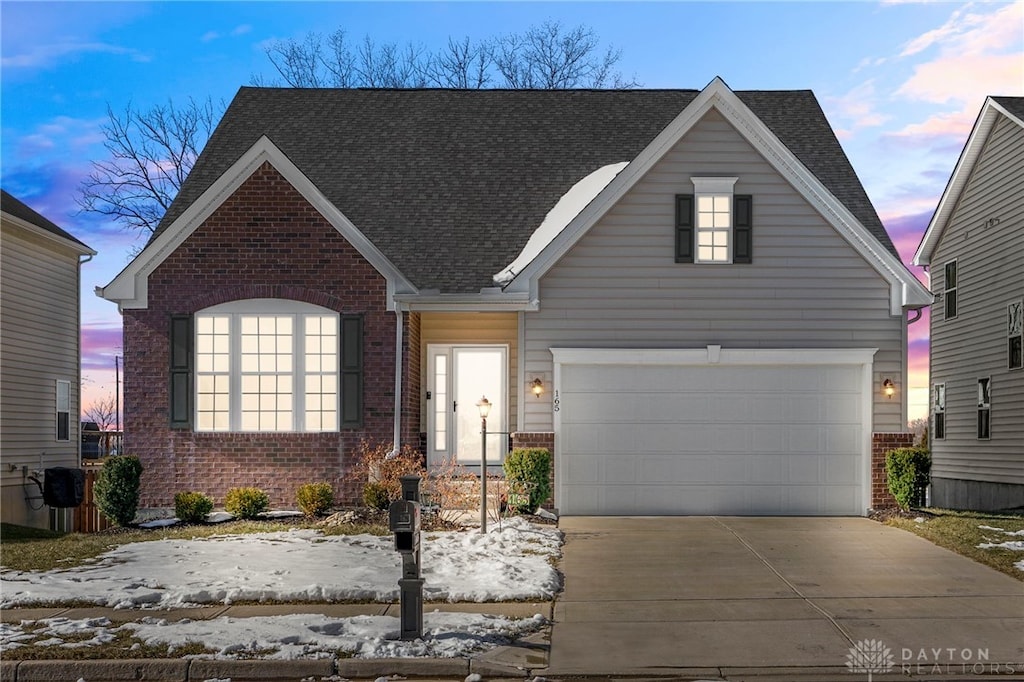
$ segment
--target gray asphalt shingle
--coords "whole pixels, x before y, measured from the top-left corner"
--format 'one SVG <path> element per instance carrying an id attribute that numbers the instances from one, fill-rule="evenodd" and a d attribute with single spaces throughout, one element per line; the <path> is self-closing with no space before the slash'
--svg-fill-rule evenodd
<path id="1" fill-rule="evenodd" d="M 633 160 L 699 93 L 693 90 L 423 90 L 248 88 L 240 88 L 159 228 L 164 229 L 264 134 L 419 288 L 471 293 L 492 284 L 491 276 L 514 259 L 550 209 L 574 183 L 603 165 Z M 811 91 L 738 91 L 738 96 L 893 255 L 895 249 Z"/>

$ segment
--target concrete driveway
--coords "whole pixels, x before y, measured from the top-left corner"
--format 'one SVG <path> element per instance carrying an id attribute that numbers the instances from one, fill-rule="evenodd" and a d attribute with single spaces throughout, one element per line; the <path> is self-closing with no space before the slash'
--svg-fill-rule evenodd
<path id="1" fill-rule="evenodd" d="M 998 679 L 1024 679 L 1024 584 L 910 534 L 861 518 L 613 517 L 565 517 L 559 522 L 566 535 L 562 565 L 566 586 L 554 609 L 549 675 L 596 674 L 662 674 L 723 679 L 868 679 L 869 671 L 878 679 L 979 679 L 980 672 Z M 863 654 L 850 650 L 860 644 Z"/>

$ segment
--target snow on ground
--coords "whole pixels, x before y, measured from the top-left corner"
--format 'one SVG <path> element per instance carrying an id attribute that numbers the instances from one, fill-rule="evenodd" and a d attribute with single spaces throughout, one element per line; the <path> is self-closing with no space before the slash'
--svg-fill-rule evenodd
<path id="1" fill-rule="evenodd" d="M 121 545 L 86 566 L 42 572 L 0 571 L 0 608 L 56 603 L 71 599 L 116 608 L 168 608 L 202 604 L 229 604 L 239 601 L 396 602 L 402 562 L 390 536 L 326 536 L 313 529 L 298 530 L 183 540 L 170 539 Z M 554 527 L 534 525 L 516 516 L 485 535 L 478 532 L 423 532 L 422 551 L 424 598 L 430 601 L 477 601 L 550 600 L 560 588 L 560 577 L 549 559 L 559 556 L 560 534 Z"/>
<path id="2" fill-rule="evenodd" d="M 203 657 L 226 658 L 257 655 L 267 659 L 331 658 L 341 650 L 359 658 L 460 657 L 510 642 L 514 637 L 540 629 L 547 621 L 541 615 L 520 619 L 477 614 L 431 612 L 424 614 L 423 638 L 412 641 L 401 641 L 399 618 L 386 616 L 365 616 L 334 618 L 317 614 L 295 614 L 283 616 L 172 621 L 149 618 L 115 627 L 107 618 L 76 620 L 55 618 L 18 624 L 0 624 L 0 652 L 20 647 L 55 645 L 77 648 L 112 642 L 118 632 L 126 631 L 149 645 L 169 645 L 174 649 L 196 641 L 217 652 Z M 90 638 L 82 641 L 65 641 L 71 637 L 79 639 L 83 636 Z"/>
<path id="3" fill-rule="evenodd" d="M 315 602 L 362 601 L 397 602 L 401 562 L 391 536 L 327 536 L 315 530 L 301 529 L 282 532 L 223 536 L 186 540 L 163 540 L 125 544 L 80 567 L 42 572 L 0 571 L 0 608 L 80 601 L 121 609 L 140 608 L 140 617 L 152 614 L 152 609 L 238 601 Z M 389 616 L 330 617 L 308 614 L 266 617 L 171 621 L 144 617 L 116 628 L 106 618 L 78 620 L 58 618 L 0 626 L 0 651 L 27 645 L 93 646 L 111 641 L 119 629 L 128 629 L 147 643 L 163 642 L 175 646 L 198 640 L 227 657 L 272 648 L 277 658 L 329 656 L 342 649 L 361 657 L 456 657 L 490 647 L 543 626 L 543 616 L 517 620 L 491 615 L 430 612 L 429 603 L 425 608 L 423 640 L 399 642 L 400 620 Z M 433 601 L 501 601 L 550 600 L 560 588 L 560 578 L 551 561 L 560 555 L 561 533 L 553 526 L 534 525 L 518 516 L 491 527 L 490 531 L 430 532 L 422 533 L 423 598 Z"/>
<path id="4" fill-rule="evenodd" d="M 983 549 L 991 549 L 995 548 L 1002 549 L 1007 549 L 1013 551 L 1024 551 L 1024 540 L 1011 540 L 1000 542 L 983 542 L 976 547 Z M 1024 537 L 1024 530 L 1014 531 L 1008 531 L 1002 528 L 995 527 L 984 525 L 979 525 L 980 529 L 992 531 L 1000 533 L 1006 536 L 1017 537 Z M 1024 571 L 1024 559 L 1013 564 L 1018 569 Z"/>

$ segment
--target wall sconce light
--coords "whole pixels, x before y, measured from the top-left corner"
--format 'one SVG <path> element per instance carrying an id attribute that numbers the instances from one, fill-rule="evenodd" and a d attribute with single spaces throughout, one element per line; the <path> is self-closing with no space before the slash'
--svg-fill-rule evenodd
<path id="1" fill-rule="evenodd" d="M 888 399 L 892 398 L 895 392 L 895 386 L 892 380 L 887 378 L 883 383 L 883 393 Z"/>
<path id="2" fill-rule="evenodd" d="M 544 386 L 542 381 L 540 378 L 536 378 L 531 382 L 530 387 L 532 392 L 538 399 L 544 392 Z"/>

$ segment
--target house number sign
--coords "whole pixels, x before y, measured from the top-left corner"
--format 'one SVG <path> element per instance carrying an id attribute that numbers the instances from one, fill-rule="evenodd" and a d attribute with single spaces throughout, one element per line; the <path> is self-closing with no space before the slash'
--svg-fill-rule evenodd
<path id="1" fill-rule="evenodd" d="M 558 390 L 556 390 L 553 395 L 553 412 L 560 412 L 560 399 Z"/>

